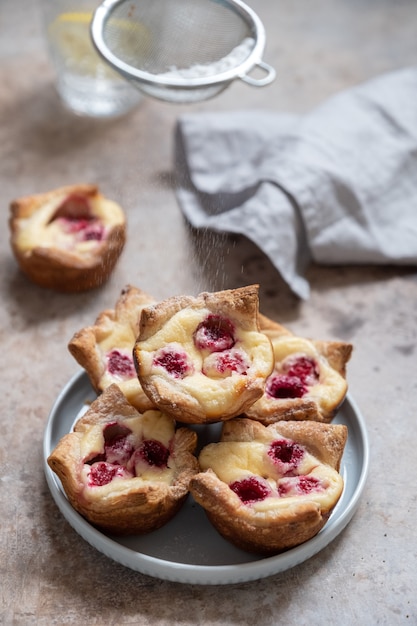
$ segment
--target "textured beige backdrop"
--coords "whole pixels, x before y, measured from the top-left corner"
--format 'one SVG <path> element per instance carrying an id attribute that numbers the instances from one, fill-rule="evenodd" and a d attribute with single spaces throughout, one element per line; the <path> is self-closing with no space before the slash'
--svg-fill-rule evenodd
<path id="1" fill-rule="evenodd" d="M 76 119 L 60 108 L 53 87 L 53 77 L 42 39 L 37 3 L 30 0 L 1 0 L 0 9 L 0 173 L 3 223 L 0 233 L 1 434 L 0 439 L 0 623 L 9 626 L 95 625 L 150 625 L 155 626 L 245 624 L 374 625 L 417 624 L 416 573 L 416 492 L 415 488 L 416 412 L 417 275 L 415 270 L 388 268 L 310 268 L 308 276 L 313 291 L 308 302 L 300 303 L 290 294 L 263 256 L 245 240 L 193 236 L 184 223 L 172 189 L 173 126 L 182 110 L 231 110 L 242 107 L 304 112 L 334 93 L 383 72 L 416 63 L 416 0 L 253 0 L 252 5 L 266 25 L 268 38 L 265 59 L 277 68 L 277 81 L 264 90 L 237 83 L 216 99 L 186 109 L 146 99 L 140 108 L 122 120 L 104 122 Z M 54 504 L 45 483 L 42 466 L 42 439 L 48 413 L 58 393 L 78 368 L 65 346 L 72 334 L 113 303 L 127 281 L 160 298 L 175 294 L 260 282 L 262 310 L 304 336 L 352 341 L 356 347 L 348 371 L 350 390 L 366 418 L 371 442 L 371 472 L 358 512 L 346 530 L 324 551 L 286 573 L 250 583 L 221 587 L 188 586 L 161 581 L 127 570 L 91 548 L 71 529 Z M 80 181 L 97 182 L 104 193 L 123 204 L 129 220 L 129 239 L 122 259 L 108 284 L 101 290 L 72 297 L 40 290 L 19 274 L 9 248 L 7 226 L 8 203 L 17 196 Z"/>

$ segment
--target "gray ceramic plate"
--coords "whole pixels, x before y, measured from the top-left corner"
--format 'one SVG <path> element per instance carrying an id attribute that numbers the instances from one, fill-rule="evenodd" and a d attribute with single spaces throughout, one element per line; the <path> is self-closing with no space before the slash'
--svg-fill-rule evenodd
<path id="1" fill-rule="evenodd" d="M 50 414 L 44 436 L 44 467 L 47 481 L 52 495 L 62 514 L 78 534 L 103 554 L 131 569 L 158 578 L 177 582 L 195 584 L 231 584 L 263 578 L 286 570 L 305 561 L 326 547 L 347 525 L 355 512 L 366 481 L 369 462 L 369 445 L 364 420 L 351 397 L 347 397 L 334 422 L 347 424 L 349 433 L 340 471 L 346 484 L 341 499 L 324 528 L 311 540 L 282 554 L 265 558 L 249 554 L 234 547 L 220 537 L 207 520 L 204 511 L 190 497 L 175 518 L 162 528 L 147 535 L 124 538 L 111 536 L 98 531 L 74 510 L 67 500 L 59 480 L 46 463 L 47 458 L 62 436 L 71 431 L 74 421 L 96 396 L 85 373 L 81 371 L 65 387 L 57 399 Z M 200 446 L 217 439 L 219 433 L 219 425 L 198 427 Z"/>

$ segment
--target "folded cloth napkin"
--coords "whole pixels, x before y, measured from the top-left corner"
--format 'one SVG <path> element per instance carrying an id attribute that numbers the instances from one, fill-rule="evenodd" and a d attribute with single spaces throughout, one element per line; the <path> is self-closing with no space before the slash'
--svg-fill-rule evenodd
<path id="1" fill-rule="evenodd" d="M 386 74 L 338 94 L 304 116 L 278 113 L 268 110 L 221 112 L 203 112 L 184 114 L 178 119 L 175 136 L 175 157 L 178 202 L 185 216 L 194 227 L 246 235 L 267 255 L 294 292 L 301 298 L 308 298 L 309 286 L 304 275 L 310 261 L 320 264 L 417 264 L 417 66 Z"/>

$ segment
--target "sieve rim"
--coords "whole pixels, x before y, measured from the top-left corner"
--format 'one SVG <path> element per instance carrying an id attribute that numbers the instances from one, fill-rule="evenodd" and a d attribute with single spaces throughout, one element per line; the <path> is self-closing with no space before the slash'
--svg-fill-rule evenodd
<path id="1" fill-rule="evenodd" d="M 155 74 L 141 70 L 119 59 L 109 48 L 105 42 L 103 35 L 105 24 L 111 16 L 112 10 L 127 0 L 104 0 L 94 12 L 90 27 L 90 33 L 93 44 L 98 52 L 109 65 L 129 80 L 133 80 L 152 86 L 164 87 L 168 89 L 192 89 L 220 85 L 230 82 L 236 78 L 244 78 L 248 72 L 261 63 L 266 41 L 265 29 L 261 20 L 254 10 L 241 0 L 223 0 L 224 4 L 234 7 L 245 20 L 250 28 L 254 43 L 253 48 L 247 57 L 233 68 L 207 76 L 198 77 L 168 76 L 161 74 Z"/>

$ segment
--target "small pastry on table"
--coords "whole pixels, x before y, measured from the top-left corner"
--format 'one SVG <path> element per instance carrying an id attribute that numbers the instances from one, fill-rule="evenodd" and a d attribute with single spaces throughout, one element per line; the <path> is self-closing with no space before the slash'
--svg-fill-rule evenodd
<path id="1" fill-rule="evenodd" d="M 47 192 L 19 198 L 11 202 L 9 224 L 11 235 L 10 243 L 16 259 L 22 271 L 35 283 L 40 286 L 63 292 L 81 292 L 98 287 L 108 280 L 124 247 L 126 238 L 126 220 L 122 208 L 115 202 L 103 196 L 95 185 L 77 184 L 58 188 Z"/>

